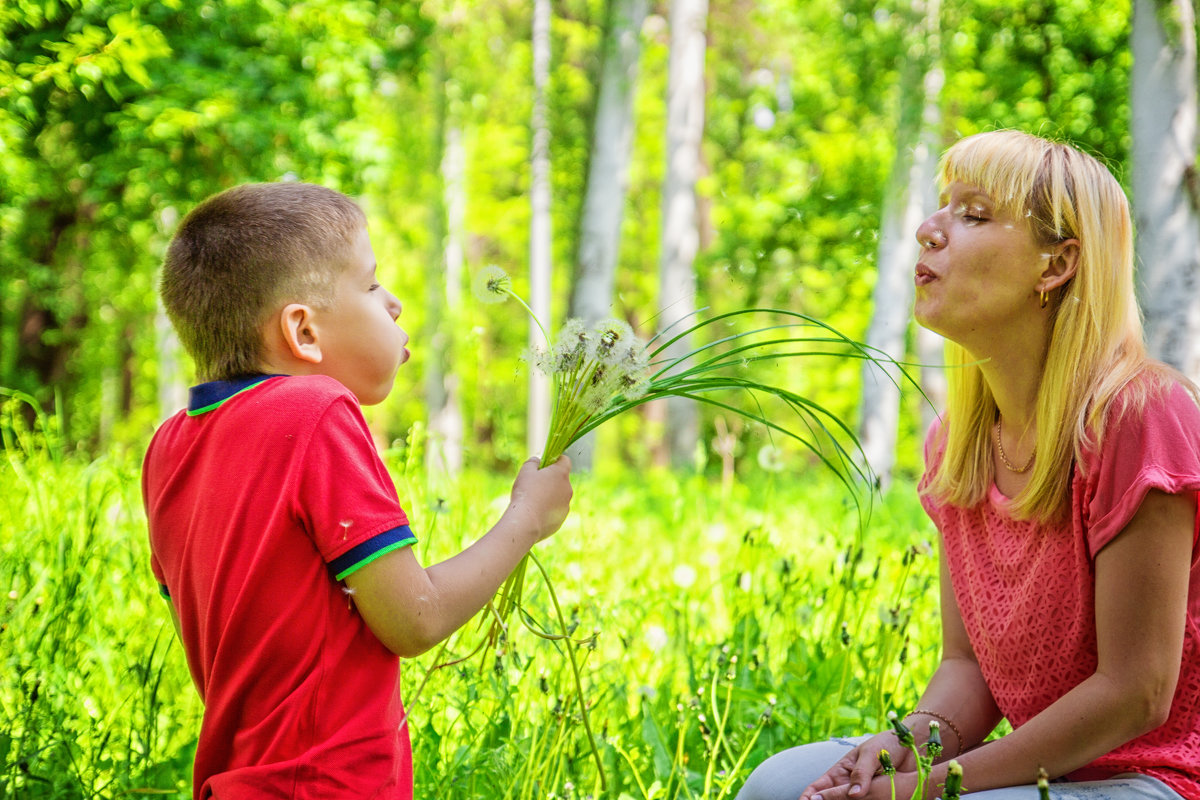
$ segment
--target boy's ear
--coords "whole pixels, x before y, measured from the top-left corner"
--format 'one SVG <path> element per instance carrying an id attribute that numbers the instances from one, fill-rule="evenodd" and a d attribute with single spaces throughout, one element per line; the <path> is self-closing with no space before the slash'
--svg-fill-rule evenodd
<path id="1" fill-rule="evenodd" d="M 305 304 L 294 303 L 286 306 L 280 311 L 279 322 L 285 346 L 290 354 L 297 360 L 315 364 L 321 362 L 322 358 L 313 309 Z"/>

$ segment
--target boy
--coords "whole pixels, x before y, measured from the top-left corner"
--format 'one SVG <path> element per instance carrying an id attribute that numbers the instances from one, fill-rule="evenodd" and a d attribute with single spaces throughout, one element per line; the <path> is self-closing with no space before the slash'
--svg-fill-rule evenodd
<path id="1" fill-rule="evenodd" d="M 416 541 L 358 407 L 384 400 L 400 365 L 408 359 L 407 336 L 396 324 L 402 305 L 375 279 L 375 262 L 361 209 L 345 196 L 317 186 L 291 183 L 243 185 L 207 199 L 183 220 L 166 253 L 161 288 L 164 305 L 203 382 L 191 390 L 188 408 L 160 426 L 143 463 L 143 493 L 149 525 L 153 571 L 168 602 L 205 710 L 194 762 L 195 798 L 412 798 L 411 749 L 398 691 L 399 658 L 417 655 L 448 636 L 482 608 L 529 548 L 561 527 L 572 495 L 567 458 L 541 471 L 534 458 L 522 465 L 505 512 L 490 531 L 460 554 L 424 569 L 408 547 Z"/>

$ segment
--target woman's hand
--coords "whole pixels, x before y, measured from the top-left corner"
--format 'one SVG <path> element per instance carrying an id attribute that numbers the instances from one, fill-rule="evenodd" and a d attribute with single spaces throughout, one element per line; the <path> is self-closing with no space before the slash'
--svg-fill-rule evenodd
<path id="1" fill-rule="evenodd" d="M 878 796 L 883 800 L 890 800 L 890 783 L 886 775 L 882 775 L 879 756 L 886 749 L 898 773 L 915 773 L 917 765 L 911 750 L 902 746 L 894 733 L 890 731 L 875 735 L 851 750 L 820 777 L 806 788 L 802 794 L 800 800 L 861 800 Z M 910 797 L 912 789 L 902 795 L 899 791 L 901 775 L 897 774 L 897 796 Z M 878 795 L 880 787 L 886 789 L 886 794 Z"/>

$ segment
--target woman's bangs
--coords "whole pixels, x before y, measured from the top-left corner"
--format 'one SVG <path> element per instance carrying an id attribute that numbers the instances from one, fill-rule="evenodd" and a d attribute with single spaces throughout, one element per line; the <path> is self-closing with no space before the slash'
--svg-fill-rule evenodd
<path id="1" fill-rule="evenodd" d="M 1027 212 L 1031 191 L 1043 158 L 1044 148 L 1030 148 L 1030 141 L 1040 142 L 1032 137 L 1015 132 L 993 132 L 978 135 L 962 140 L 949 149 L 943 157 L 939 174 L 939 184 L 943 187 L 955 182 L 978 188 L 992 199 L 1001 210 L 1018 217 Z"/>

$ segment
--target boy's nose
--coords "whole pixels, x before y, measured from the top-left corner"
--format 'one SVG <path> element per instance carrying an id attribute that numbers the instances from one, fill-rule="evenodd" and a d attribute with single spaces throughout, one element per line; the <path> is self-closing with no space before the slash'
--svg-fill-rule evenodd
<path id="1" fill-rule="evenodd" d="M 395 296 L 388 292 L 388 310 L 393 320 L 397 320 L 401 313 L 402 309 L 402 304 Z"/>

